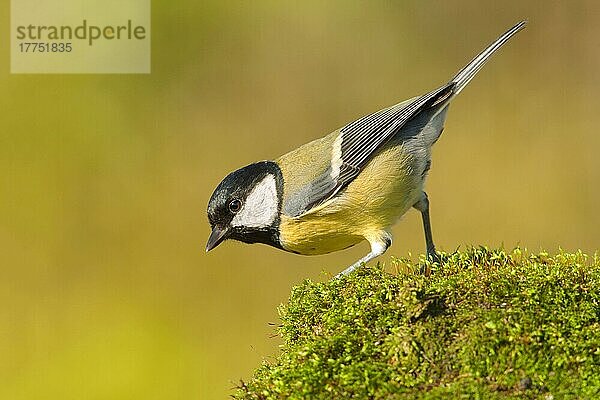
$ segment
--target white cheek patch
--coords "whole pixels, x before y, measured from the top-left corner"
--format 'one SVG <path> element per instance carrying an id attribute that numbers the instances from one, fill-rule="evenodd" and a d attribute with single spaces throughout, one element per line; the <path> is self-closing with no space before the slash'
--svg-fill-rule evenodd
<path id="1" fill-rule="evenodd" d="M 261 182 L 257 184 L 247 197 L 242 207 L 231 221 L 231 225 L 238 227 L 243 227 L 262 228 L 270 226 L 274 222 L 277 217 L 278 209 L 278 198 L 275 179 L 273 175 L 267 175 Z"/>

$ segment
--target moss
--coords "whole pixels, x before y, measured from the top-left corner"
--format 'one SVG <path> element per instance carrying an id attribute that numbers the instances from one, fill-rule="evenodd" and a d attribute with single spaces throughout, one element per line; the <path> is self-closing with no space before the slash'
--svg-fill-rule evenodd
<path id="1" fill-rule="evenodd" d="M 393 399 L 474 398 L 595 398 L 600 395 L 600 257 L 587 257 L 584 253 L 530 254 L 525 250 L 516 249 L 511 252 L 476 248 L 446 256 L 441 266 L 422 262 L 414 264 L 407 260 L 392 260 L 392 273 L 386 272 L 382 266 L 364 267 L 347 277 L 316 283 L 308 280 L 293 289 L 288 303 L 280 306 L 281 325 L 278 330 L 283 340 L 281 354 L 272 362 L 266 362 L 256 370 L 251 380 L 240 384 L 233 397 L 240 399 L 322 398 Z M 424 267 L 430 274 L 418 274 Z"/>

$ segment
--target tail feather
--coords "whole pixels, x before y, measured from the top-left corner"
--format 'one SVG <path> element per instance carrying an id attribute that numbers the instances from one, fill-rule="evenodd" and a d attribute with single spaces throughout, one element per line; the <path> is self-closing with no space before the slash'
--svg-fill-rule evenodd
<path id="1" fill-rule="evenodd" d="M 507 31 L 478 55 L 468 64 L 456 74 L 450 82 L 455 84 L 454 91 L 454 95 L 458 94 L 464 88 L 483 66 L 487 61 L 491 55 L 495 52 L 514 35 L 525 27 L 527 23 L 527 20 L 523 20 Z"/>

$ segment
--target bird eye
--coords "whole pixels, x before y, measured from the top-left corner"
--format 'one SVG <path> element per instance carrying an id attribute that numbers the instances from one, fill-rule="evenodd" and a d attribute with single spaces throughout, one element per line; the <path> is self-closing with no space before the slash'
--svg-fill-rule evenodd
<path id="1" fill-rule="evenodd" d="M 241 208 L 241 201 L 237 199 L 233 199 L 235 200 L 230 201 L 229 206 L 228 204 L 229 211 L 233 213 L 237 213 Z"/>

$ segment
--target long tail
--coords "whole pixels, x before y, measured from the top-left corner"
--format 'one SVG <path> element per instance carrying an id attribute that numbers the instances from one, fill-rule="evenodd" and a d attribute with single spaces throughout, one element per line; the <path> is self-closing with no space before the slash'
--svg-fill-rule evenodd
<path id="1" fill-rule="evenodd" d="M 525 27 L 527 23 L 527 20 L 523 20 L 508 30 L 478 55 L 468 64 L 456 74 L 450 82 L 455 84 L 452 97 L 458 94 L 464 88 L 483 66 L 487 61 L 491 55 L 495 52 L 514 35 Z"/>

